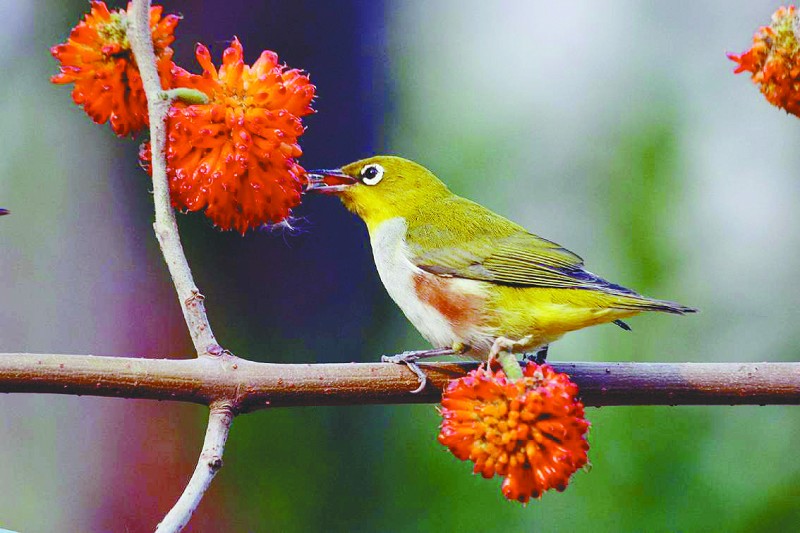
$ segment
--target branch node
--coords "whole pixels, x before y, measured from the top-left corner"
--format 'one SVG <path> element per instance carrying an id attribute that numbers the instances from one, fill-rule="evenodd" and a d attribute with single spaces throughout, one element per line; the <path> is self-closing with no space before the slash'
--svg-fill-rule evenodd
<path id="1" fill-rule="evenodd" d="M 229 399 L 220 399 L 212 402 L 209 406 L 212 414 L 229 415 L 232 419 L 235 403 L 235 402 Z"/>
<path id="2" fill-rule="evenodd" d="M 204 355 L 211 357 L 219 357 L 227 352 L 218 344 L 209 344 L 206 348 Z"/>
<path id="3" fill-rule="evenodd" d="M 215 473 L 221 469 L 223 465 L 223 460 L 219 455 L 215 455 L 208 459 L 207 464 L 209 468 Z"/>
<path id="4" fill-rule="evenodd" d="M 185 301 L 185 306 L 190 306 L 199 301 L 205 301 L 205 296 L 200 292 L 198 288 L 195 287 L 191 289 L 191 294 Z"/>

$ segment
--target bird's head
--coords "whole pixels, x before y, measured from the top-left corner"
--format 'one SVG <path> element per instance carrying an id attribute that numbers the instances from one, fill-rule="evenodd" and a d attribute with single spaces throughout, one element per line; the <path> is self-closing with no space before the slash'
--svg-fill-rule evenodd
<path id="1" fill-rule="evenodd" d="M 422 166 L 409 160 L 393 156 L 377 156 L 347 164 L 339 169 L 329 170 L 316 170 L 308 173 L 309 191 L 337 195 L 347 208 L 358 215 L 371 227 L 387 219 L 412 214 L 422 206 L 438 198 L 450 195 L 449 190 L 434 174 Z"/>

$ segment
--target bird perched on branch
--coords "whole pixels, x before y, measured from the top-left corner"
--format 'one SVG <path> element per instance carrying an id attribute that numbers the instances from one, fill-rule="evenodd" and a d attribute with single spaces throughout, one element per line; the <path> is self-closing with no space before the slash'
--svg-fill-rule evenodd
<path id="1" fill-rule="evenodd" d="M 346 165 L 339 169 L 310 171 L 308 191 L 337 195 L 346 207 L 366 222 L 378 273 L 389 295 L 434 349 L 400 354 L 383 360 L 407 364 L 420 378 L 420 391 L 425 385 L 425 375 L 416 364 L 419 359 L 437 355 L 463 355 L 489 361 L 501 352 L 536 353 L 543 360 L 548 345 L 570 331 L 607 322 L 629 329 L 622 320 L 647 310 L 683 314 L 696 310 L 676 303 L 649 298 L 586 271 L 581 257 L 557 244 L 528 232 L 522 227 L 476 203 L 453 194 L 433 173 L 417 163 L 395 156 L 377 156 Z"/>

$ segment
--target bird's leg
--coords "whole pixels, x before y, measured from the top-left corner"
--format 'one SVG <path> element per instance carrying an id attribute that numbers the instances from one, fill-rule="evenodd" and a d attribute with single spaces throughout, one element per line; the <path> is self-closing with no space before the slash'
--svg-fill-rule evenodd
<path id="1" fill-rule="evenodd" d="M 529 346 L 533 338 L 531 334 L 516 341 L 505 337 L 496 337 L 488 355 L 487 364 L 487 368 L 490 368 L 492 363 L 497 357 L 500 352 L 505 351 L 511 353 L 519 352 Z"/>
<path id="2" fill-rule="evenodd" d="M 534 360 L 536 364 L 541 365 L 546 363 L 549 347 L 549 345 L 545 345 L 537 350 Z"/>
<path id="3" fill-rule="evenodd" d="M 453 348 L 449 347 L 441 348 L 415 351 L 406 351 L 396 355 L 390 356 L 383 355 L 381 358 L 381 362 L 388 362 L 398 364 L 405 364 L 432 357 L 448 355 L 456 355 L 457 353 Z"/>
<path id="4" fill-rule="evenodd" d="M 387 362 L 397 364 L 405 364 L 413 372 L 417 375 L 420 383 L 417 388 L 411 392 L 415 394 L 421 392 L 425 387 L 427 383 L 427 376 L 417 364 L 419 360 L 438 356 L 455 355 L 461 355 L 470 349 L 462 343 L 455 343 L 450 347 L 438 348 L 426 350 L 414 351 L 408 351 L 392 356 L 383 355 L 380 362 Z"/>
<path id="5" fill-rule="evenodd" d="M 545 345 L 537 349 L 537 351 L 533 353 L 528 353 L 525 357 L 526 359 L 535 363 L 538 365 L 541 365 L 546 363 L 548 353 L 549 345 Z"/>

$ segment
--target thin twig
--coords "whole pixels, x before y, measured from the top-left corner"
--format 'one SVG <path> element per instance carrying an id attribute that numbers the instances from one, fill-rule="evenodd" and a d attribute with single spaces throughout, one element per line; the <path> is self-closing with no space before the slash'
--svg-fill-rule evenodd
<path id="1" fill-rule="evenodd" d="M 204 298 L 195 284 L 182 247 L 174 212 L 170 202 L 165 156 L 166 130 L 165 119 L 171 103 L 161 85 L 157 69 L 149 21 L 150 0 L 133 0 L 129 15 L 128 37 L 141 75 L 147 99 L 150 127 L 152 162 L 152 174 L 155 211 L 154 230 L 174 284 L 183 314 L 198 356 L 219 356 L 223 351 L 215 339 L 205 311 Z"/>
<path id="2" fill-rule="evenodd" d="M 188 523 L 216 474 L 222 466 L 222 458 L 225 444 L 234 415 L 231 404 L 224 402 L 211 404 L 209 419 L 200 459 L 192 476 L 181 496 L 156 529 L 156 533 L 173 533 L 181 531 Z"/>
<path id="3" fill-rule="evenodd" d="M 0 353 L 0 392 L 55 393 L 181 401 L 209 405 L 219 398 L 231 398 L 234 414 L 270 407 L 290 406 L 423 403 L 437 403 L 447 382 L 475 368 L 475 363 L 439 363 L 421 364 L 428 376 L 428 385 L 420 394 L 410 394 L 418 383 L 417 377 L 405 366 L 387 363 L 289 364 L 258 363 L 228 356 L 179 360 L 79 355 Z M 568 373 L 580 388 L 582 398 L 588 406 L 630 405 L 717 405 L 800 404 L 800 363 L 716 363 L 550 362 L 556 370 Z"/>
<path id="4" fill-rule="evenodd" d="M 170 95 L 163 90 L 157 68 L 150 26 L 150 0 L 133 0 L 129 15 L 128 38 L 139 69 L 148 104 L 151 142 L 151 162 L 155 211 L 154 230 L 174 284 L 182 311 L 199 360 L 226 356 L 225 352 L 215 339 L 205 311 L 204 298 L 195 284 L 192 274 L 184 253 L 169 195 L 165 154 L 166 136 L 166 119 L 170 104 Z M 165 518 L 158 531 L 179 531 L 187 524 L 216 472 L 222 465 L 221 457 L 233 413 L 230 405 L 219 396 L 212 405 L 206 437 L 206 442 L 194 474 L 179 500 Z M 213 453 L 213 462 L 206 454 Z M 219 409 L 219 405 L 227 405 L 224 410 Z"/>

